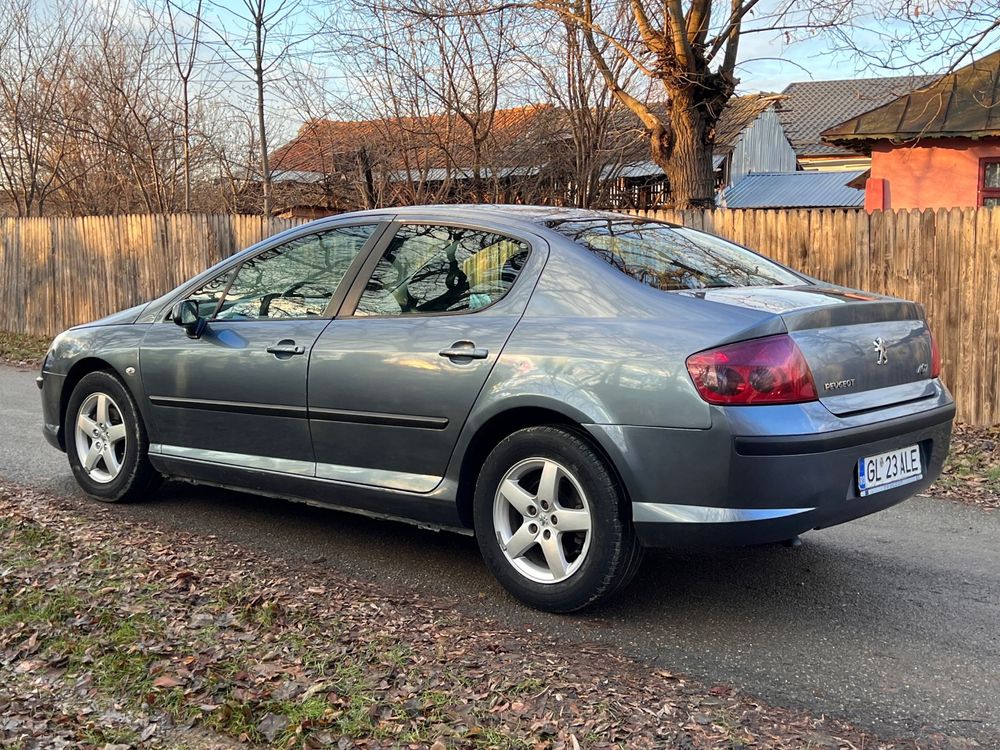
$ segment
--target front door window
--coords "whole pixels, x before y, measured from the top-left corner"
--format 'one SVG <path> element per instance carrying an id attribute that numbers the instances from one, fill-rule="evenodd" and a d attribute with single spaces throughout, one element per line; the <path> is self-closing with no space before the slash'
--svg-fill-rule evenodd
<path id="1" fill-rule="evenodd" d="M 219 298 L 215 315 L 216 320 L 296 319 L 324 317 L 333 296 L 348 269 L 375 229 L 377 225 L 361 225 L 328 230 L 300 237 L 257 254 L 243 263 L 224 292 L 219 292 L 218 288 L 199 290 L 200 293 L 218 294 Z"/>

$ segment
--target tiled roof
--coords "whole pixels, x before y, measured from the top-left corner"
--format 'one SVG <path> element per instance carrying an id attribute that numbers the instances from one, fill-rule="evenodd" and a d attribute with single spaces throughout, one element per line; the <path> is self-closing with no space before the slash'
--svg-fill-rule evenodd
<path id="1" fill-rule="evenodd" d="M 904 94 L 887 103 L 858 115 L 824 131 L 823 139 L 839 144 L 858 146 L 879 139 L 911 140 L 916 138 L 957 137 L 975 138 L 1000 135 L 1000 50 L 947 75 L 930 84 Z"/>
<path id="2" fill-rule="evenodd" d="M 446 167 L 446 152 L 461 163 L 463 155 L 470 164 L 472 157 L 461 152 L 471 152 L 471 144 L 455 137 L 455 133 L 468 134 L 468 128 L 456 126 L 455 118 L 439 115 L 420 118 L 398 118 L 363 121 L 312 120 L 305 123 L 293 139 L 273 152 L 270 164 L 279 172 L 309 172 L 330 175 L 356 160 L 359 151 L 363 146 L 379 158 L 381 164 L 399 170 L 415 171 Z M 495 111 L 490 140 L 484 147 L 495 153 L 502 150 L 510 158 L 518 153 L 519 141 L 537 143 L 539 139 L 527 139 L 528 135 L 539 128 L 544 134 L 546 121 L 553 117 L 554 110 L 546 104 Z M 530 160 L 531 154 L 521 154 Z"/>
<path id="3" fill-rule="evenodd" d="M 778 107 L 778 113 L 786 134 L 798 156 L 848 155 L 853 152 L 821 141 L 821 132 L 847 119 L 882 105 L 915 88 L 934 81 L 934 76 L 905 76 L 884 78 L 801 82 L 789 84 L 782 93 L 784 97 Z"/>
<path id="4" fill-rule="evenodd" d="M 761 173 L 749 174 L 723 193 L 720 202 L 726 207 L 732 209 L 860 207 L 864 205 L 865 191 L 850 187 L 849 183 L 863 174 L 865 170 L 831 172 L 802 171 L 786 173 Z"/>

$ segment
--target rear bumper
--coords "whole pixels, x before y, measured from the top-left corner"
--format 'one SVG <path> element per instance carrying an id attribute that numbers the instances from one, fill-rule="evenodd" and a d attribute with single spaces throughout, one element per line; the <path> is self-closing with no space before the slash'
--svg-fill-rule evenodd
<path id="1" fill-rule="evenodd" d="M 666 431 L 667 442 L 649 432 L 631 436 L 629 468 L 633 521 L 641 541 L 647 546 L 675 547 L 754 544 L 781 541 L 812 529 L 836 525 L 888 508 L 926 489 L 939 475 L 948 452 L 955 408 L 949 403 L 912 414 L 845 429 L 798 435 L 772 435 L 732 436 L 723 424 L 704 431 Z M 922 480 L 861 498 L 857 489 L 856 468 L 859 458 L 914 444 L 919 445 L 923 470 Z M 641 471 L 644 480 L 634 480 Z"/>

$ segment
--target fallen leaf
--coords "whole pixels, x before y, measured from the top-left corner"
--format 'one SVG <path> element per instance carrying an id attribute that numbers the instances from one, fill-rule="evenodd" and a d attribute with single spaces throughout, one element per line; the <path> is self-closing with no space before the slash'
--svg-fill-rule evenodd
<path id="1" fill-rule="evenodd" d="M 257 729 L 268 742 L 273 742 L 278 735 L 283 731 L 288 724 L 288 719 L 283 715 L 268 712 L 257 725 Z"/>
<path id="2" fill-rule="evenodd" d="M 170 688 L 177 687 L 183 684 L 181 681 L 170 675 L 163 675 L 155 678 L 152 684 L 154 688 Z"/>

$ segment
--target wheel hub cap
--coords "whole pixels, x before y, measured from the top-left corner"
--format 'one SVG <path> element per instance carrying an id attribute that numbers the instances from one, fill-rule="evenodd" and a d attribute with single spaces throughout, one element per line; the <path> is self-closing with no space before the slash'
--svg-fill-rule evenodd
<path id="1" fill-rule="evenodd" d="M 107 394 L 98 392 L 90 395 L 85 399 L 78 410 L 75 431 L 75 444 L 77 455 L 84 470 L 90 479 L 103 484 L 113 481 L 121 471 L 125 456 L 127 431 L 121 411 L 117 403 Z"/>
<path id="2" fill-rule="evenodd" d="M 554 460 L 545 458 L 530 458 L 518 463 L 505 474 L 499 485 L 494 502 L 494 526 L 500 547 L 507 560 L 521 575 L 537 583 L 557 583 L 571 577 L 583 565 L 590 545 L 592 530 L 590 505 L 581 485 L 570 471 Z"/>

